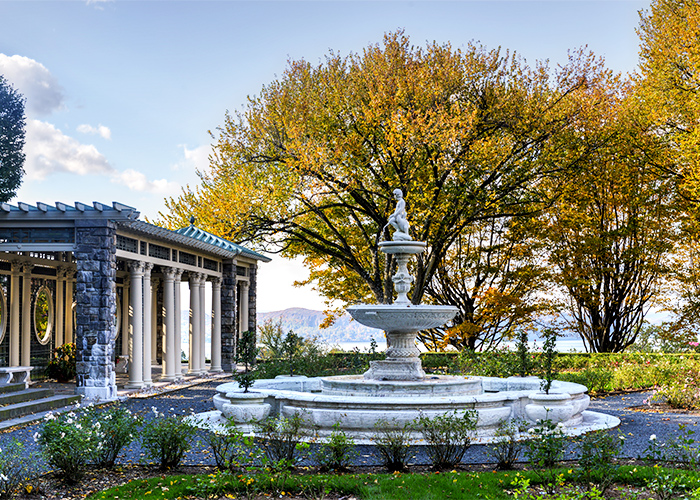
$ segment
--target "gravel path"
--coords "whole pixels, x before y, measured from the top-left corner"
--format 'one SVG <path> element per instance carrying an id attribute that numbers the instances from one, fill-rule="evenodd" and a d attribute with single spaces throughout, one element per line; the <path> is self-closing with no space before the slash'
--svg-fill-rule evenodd
<path id="1" fill-rule="evenodd" d="M 679 423 L 694 427 L 700 422 L 700 415 L 633 409 L 635 407 L 644 407 L 643 401 L 650 396 L 651 392 L 641 392 L 619 395 L 614 395 L 592 399 L 590 409 L 617 416 L 621 421 L 620 430 L 626 437 L 623 453 L 626 458 L 638 458 L 647 448 L 650 435 L 654 433 L 661 442 L 677 433 Z M 153 418 L 153 408 L 167 416 L 204 412 L 213 409 L 212 399 L 215 394 L 215 387 L 225 381 L 220 379 L 183 389 L 146 398 L 128 398 L 123 404 L 134 413 L 140 413 L 146 418 Z M 191 450 L 186 456 L 183 465 L 215 465 L 208 446 L 203 441 L 204 431 L 198 433 Z M 25 443 L 29 450 L 39 451 L 33 437 L 42 424 L 38 422 L 24 427 L 10 429 L 0 434 L 0 448 L 5 439 L 15 438 Z M 117 462 L 124 463 L 148 463 L 140 444 L 137 442 L 121 452 Z M 373 446 L 358 446 L 359 455 L 356 460 L 356 465 L 375 465 L 381 463 Z M 468 463 L 485 463 L 489 462 L 486 446 L 471 446 L 464 461 Z M 428 459 L 424 452 L 419 449 L 413 463 L 418 464 L 428 464 Z"/>

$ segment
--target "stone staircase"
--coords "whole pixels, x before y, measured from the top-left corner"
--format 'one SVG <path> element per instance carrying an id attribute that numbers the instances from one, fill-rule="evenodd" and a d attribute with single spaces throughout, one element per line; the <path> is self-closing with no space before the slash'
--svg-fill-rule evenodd
<path id="1" fill-rule="evenodd" d="M 0 422 L 21 417 L 32 414 L 51 410 L 70 405 L 80 400 L 80 396 L 76 395 L 55 395 L 53 389 L 26 389 L 24 383 L 10 383 L 12 384 L 0 385 Z"/>

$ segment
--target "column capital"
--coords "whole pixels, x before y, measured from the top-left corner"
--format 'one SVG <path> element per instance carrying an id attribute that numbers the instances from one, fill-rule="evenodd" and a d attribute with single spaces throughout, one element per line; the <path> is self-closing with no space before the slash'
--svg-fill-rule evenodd
<path id="1" fill-rule="evenodd" d="M 77 270 L 72 268 L 66 268 L 65 272 L 65 276 L 66 280 L 71 280 L 75 278 L 77 273 Z"/>
<path id="2" fill-rule="evenodd" d="M 215 276 L 211 278 L 212 286 L 215 288 L 220 288 L 223 282 L 223 278 L 218 276 Z"/>
<path id="3" fill-rule="evenodd" d="M 138 261 L 130 261 L 128 264 L 128 268 L 131 274 L 134 275 L 143 275 L 145 267 L 144 262 Z"/>
<path id="4" fill-rule="evenodd" d="M 34 264 L 26 262 L 22 262 L 22 274 L 26 275 L 30 275 L 32 270 L 35 266 Z"/>
<path id="5" fill-rule="evenodd" d="M 17 259 L 10 261 L 11 265 L 11 270 L 12 274 L 17 275 L 21 274 L 21 267 L 23 263 L 24 262 L 18 259 Z"/>
<path id="6" fill-rule="evenodd" d="M 176 281 L 180 281 L 184 272 L 184 270 L 180 268 L 175 268 L 175 279 Z"/>
<path id="7" fill-rule="evenodd" d="M 171 267 L 162 267 L 162 272 L 164 281 L 167 282 L 172 282 L 175 280 L 178 269 Z"/>
<path id="8" fill-rule="evenodd" d="M 154 267 L 154 264 L 150 262 L 145 262 L 144 265 L 144 275 L 148 277 L 150 277 L 151 272 Z"/>
<path id="9" fill-rule="evenodd" d="M 65 279 L 68 268 L 65 266 L 57 266 L 56 269 L 57 278 L 60 279 Z"/>

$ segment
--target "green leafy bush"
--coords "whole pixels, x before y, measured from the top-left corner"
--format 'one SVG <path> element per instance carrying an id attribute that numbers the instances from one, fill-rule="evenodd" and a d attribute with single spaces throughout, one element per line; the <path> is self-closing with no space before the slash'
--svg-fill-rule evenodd
<path id="1" fill-rule="evenodd" d="M 475 436 L 478 414 L 475 410 L 467 410 L 460 416 L 456 411 L 450 414 L 438 415 L 431 418 L 422 416 L 416 421 L 426 443 L 426 451 L 434 467 L 439 470 L 453 468 L 460 463 Z"/>
<path id="2" fill-rule="evenodd" d="M 166 417 L 153 407 L 154 417 L 143 426 L 141 441 L 147 456 L 156 462 L 161 470 L 165 470 L 179 466 L 186 452 L 190 449 L 191 441 L 197 430 L 186 417 L 174 416 Z"/>
<path id="3" fill-rule="evenodd" d="M 254 463 L 258 457 L 257 450 L 254 441 L 254 436 L 246 436 L 241 432 L 233 421 L 227 420 L 221 432 L 210 431 L 205 437 L 205 441 L 211 448 L 217 467 L 221 470 L 233 472 L 242 469 L 245 465 Z"/>
<path id="4" fill-rule="evenodd" d="M 579 458 L 579 467 L 578 471 L 585 484 L 596 487 L 603 496 L 618 475 L 619 467 L 617 460 L 621 454 L 624 442 L 622 434 L 605 431 L 599 431 L 586 434 L 581 438 L 578 446 Z"/>
<path id="5" fill-rule="evenodd" d="M 408 462 L 413 456 L 413 452 L 411 448 L 411 434 L 414 429 L 415 425 L 411 423 L 407 423 L 399 427 L 395 421 L 391 422 L 380 420 L 375 425 L 375 436 L 373 440 L 382 460 L 382 462 L 389 472 L 401 472 L 405 470 Z"/>
<path id="6" fill-rule="evenodd" d="M 295 414 L 289 417 L 270 417 L 260 422 L 255 423 L 255 431 L 260 437 L 260 443 L 263 448 L 272 468 L 276 470 L 288 469 L 294 466 L 298 458 L 298 452 L 307 447 L 302 441 L 306 435 L 306 431 L 303 426 L 304 420 L 300 415 Z"/>
<path id="7" fill-rule="evenodd" d="M 500 422 L 495 432 L 493 440 L 488 452 L 490 456 L 496 459 L 497 468 L 503 470 L 511 470 L 519 458 L 522 451 L 522 443 L 519 439 L 521 434 L 526 428 L 526 422 L 522 420 L 505 420 Z"/>
<path id="8" fill-rule="evenodd" d="M 354 440 L 340 429 L 339 423 L 335 423 L 333 433 L 323 442 L 316 453 L 315 458 L 322 470 L 345 470 L 351 464 L 353 459 L 358 455 Z"/>

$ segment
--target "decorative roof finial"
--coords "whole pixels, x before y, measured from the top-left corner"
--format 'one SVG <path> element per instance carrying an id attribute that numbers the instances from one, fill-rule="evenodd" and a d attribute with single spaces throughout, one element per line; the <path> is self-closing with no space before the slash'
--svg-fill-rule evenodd
<path id="1" fill-rule="evenodd" d="M 194 216 L 192 214 L 189 219 L 190 225 L 193 226 L 194 226 L 194 224 L 196 220 Z"/>

